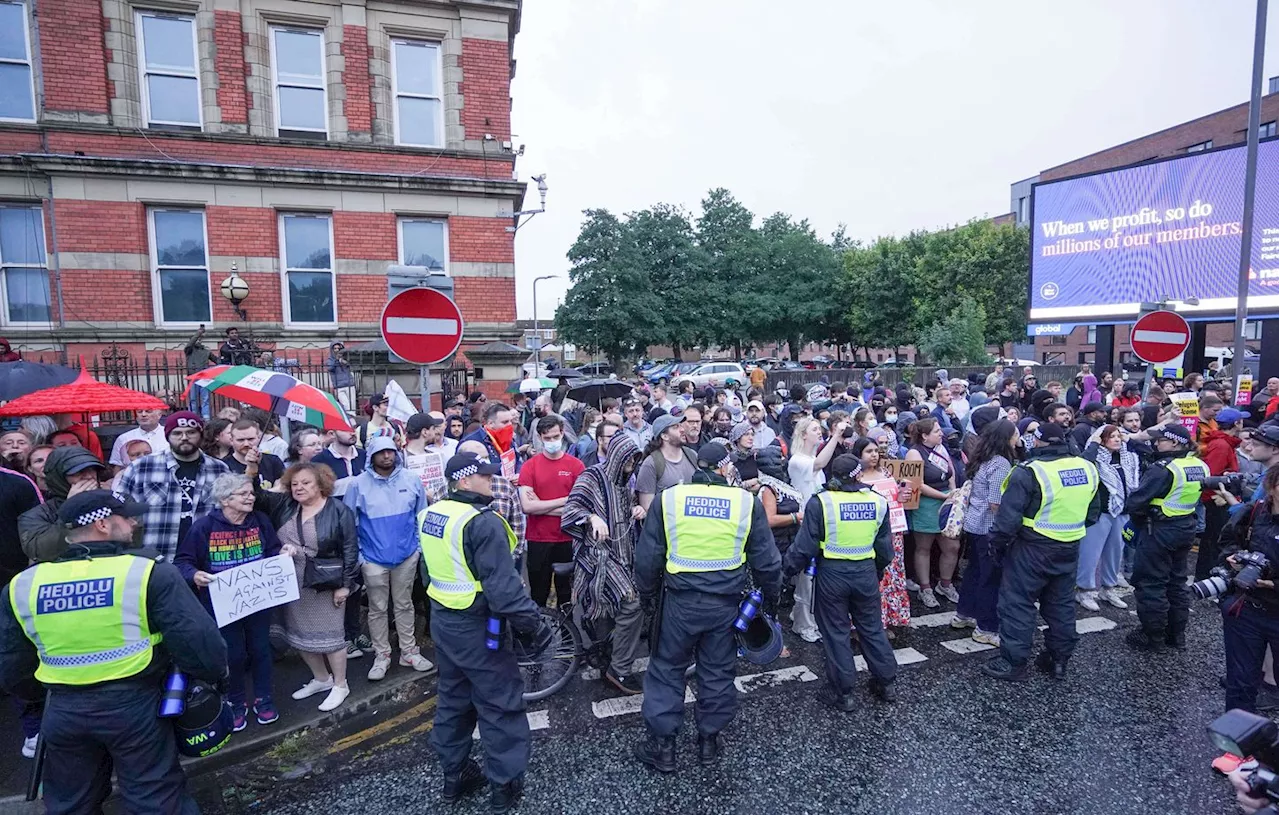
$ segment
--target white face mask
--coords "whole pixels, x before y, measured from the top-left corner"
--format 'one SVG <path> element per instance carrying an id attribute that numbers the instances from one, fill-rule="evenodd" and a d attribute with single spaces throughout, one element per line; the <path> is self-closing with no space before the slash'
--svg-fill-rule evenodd
<path id="1" fill-rule="evenodd" d="M 873 417 L 868 417 L 867 424 L 868 428 L 874 428 L 878 426 L 877 420 Z"/>
<path id="2" fill-rule="evenodd" d="M 543 450 L 549 455 L 557 455 L 563 451 L 563 439 L 558 439 L 556 440 L 543 442 Z"/>

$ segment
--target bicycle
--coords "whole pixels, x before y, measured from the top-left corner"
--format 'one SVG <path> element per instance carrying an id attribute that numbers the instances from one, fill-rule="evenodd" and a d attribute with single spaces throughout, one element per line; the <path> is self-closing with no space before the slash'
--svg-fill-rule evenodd
<path id="1" fill-rule="evenodd" d="M 556 609 L 542 608 L 540 612 L 553 631 L 552 646 L 536 657 L 518 656 L 518 661 L 525 684 L 524 700 L 534 701 L 546 698 L 563 689 L 580 669 L 584 661 L 591 667 L 604 672 L 608 667 L 612 649 L 612 625 L 601 639 L 592 638 L 596 625 L 582 621 L 580 608 L 572 601 L 559 603 Z M 552 564 L 556 576 L 571 576 L 576 565 L 572 562 Z"/>

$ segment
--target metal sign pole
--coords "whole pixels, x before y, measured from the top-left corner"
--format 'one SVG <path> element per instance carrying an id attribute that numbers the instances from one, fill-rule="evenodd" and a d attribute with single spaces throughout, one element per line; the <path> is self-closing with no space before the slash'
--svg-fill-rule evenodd
<path id="1" fill-rule="evenodd" d="M 1247 298 L 1249 286 L 1249 269 L 1252 255 L 1254 222 L 1254 203 L 1256 184 L 1260 118 L 1260 101 L 1262 90 L 1266 32 L 1267 0 L 1258 0 L 1257 5 L 1251 91 L 1248 121 L 1245 183 L 1242 219 L 1242 233 L 1238 285 L 1238 296 L 1235 319 L 1235 336 L 1233 347 L 1232 374 L 1237 377 L 1246 370 L 1245 357 L 1244 325 L 1247 317 Z"/>
<path id="2" fill-rule="evenodd" d="M 421 411 L 428 414 L 431 410 L 430 402 L 431 390 L 431 367 L 428 365 L 420 366 Z"/>

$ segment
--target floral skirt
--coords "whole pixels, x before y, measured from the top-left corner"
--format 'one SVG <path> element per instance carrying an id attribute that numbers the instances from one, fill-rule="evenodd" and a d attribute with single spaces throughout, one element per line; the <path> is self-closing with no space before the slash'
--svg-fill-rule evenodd
<path id="1" fill-rule="evenodd" d="M 904 561 L 904 533 L 893 533 L 894 556 L 890 565 L 886 568 L 880 584 L 882 604 L 882 622 L 884 626 L 907 626 L 910 621 L 910 599 L 906 586 L 906 577 Z"/>

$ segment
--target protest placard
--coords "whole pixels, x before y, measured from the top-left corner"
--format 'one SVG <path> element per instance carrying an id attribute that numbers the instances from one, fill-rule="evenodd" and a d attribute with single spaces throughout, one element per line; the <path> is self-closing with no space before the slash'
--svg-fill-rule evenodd
<path id="1" fill-rule="evenodd" d="M 890 459 L 885 462 L 890 470 L 894 479 L 900 482 L 907 482 L 911 488 L 911 494 L 908 499 L 902 501 L 902 507 L 907 510 L 913 510 L 919 508 L 920 488 L 923 484 L 924 470 L 924 462 Z"/>
<path id="2" fill-rule="evenodd" d="M 1238 407 L 1248 407 L 1251 403 L 1253 384 L 1252 373 L 1244 373 L 1236 376 L 1236 384 L 1235 405 Z"/>
<path id="3" fill-rule="evenodd" d="M 277 555 L 216 573 L 214 581 L 208 587 L 217 624 L 221 627 L 258 611 L 287 603 L 300 598 L 293 559 L 286 555 Z"/>
<path id="4" fill-rule="evenodd" d="M 1193 440 L 1195 440 L 1199 422 L 1199 396 L 1193 392 L 1180 392 L 1172 395 L 1171 400 L 1177 412 L 1179 422 L 1188 432 Z"/>

